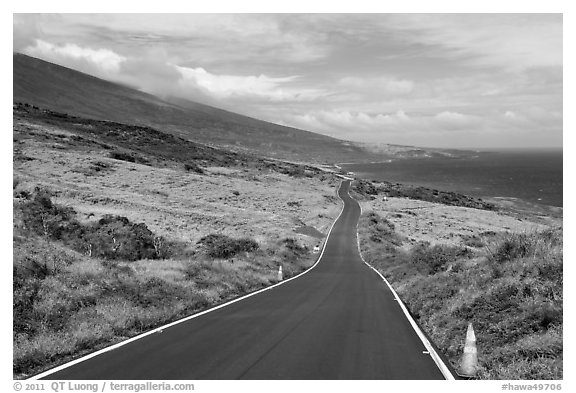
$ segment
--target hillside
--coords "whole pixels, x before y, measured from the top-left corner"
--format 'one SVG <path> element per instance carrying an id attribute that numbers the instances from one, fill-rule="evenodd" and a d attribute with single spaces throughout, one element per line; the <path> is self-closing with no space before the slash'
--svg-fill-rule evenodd
<path id="1" fill-rule="evenodd" d="M 89 352 L 277 282 L 278 265 L 282 265 L 284 277 L 290 277 L 311 266 L 319 255 L 312 250 L 322 242 L 340 208 L 335 192 L 340 180 L 333 174 L 314 168 L 201 145 L 149 127 L 88 119 L 33 107 L 28 104 L 15 104 L 13 116 L 13 220 L 14 378 L 23 378 Z"/>
<path id="2" fill-rule="evenodd" d="M 154 96 L 64 67 L 21 54 L 13 54 L 13 101 L 27 103 L 60 112 L 96 119 L 154 127 L 188 140 L 258 153 L 267 156 L 297 161 L 318 162 L 355 162 L 364 160 L 373 161 L 382 159 L 382 154 L 372 153 L 352 143 L 310 132 L 269 123 L 198 103 L 179 99 L 172 99 L 168 102 Z"/>

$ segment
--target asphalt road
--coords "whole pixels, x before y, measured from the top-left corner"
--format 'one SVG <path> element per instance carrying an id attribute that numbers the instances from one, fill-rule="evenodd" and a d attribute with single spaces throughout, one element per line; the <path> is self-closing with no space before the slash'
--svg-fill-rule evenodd
<path id="1" fill-rule="evenodd" d="M 345 181 L 338 192 L 346 205 L 333 228 L 320 261 L 312 270 L 298 278 L 264 292 L 142 338 L 47 376 L 46 379 L 130 380 L 267 379 L 445 379 L 405 316 L 390 290 L 378 275 L 364 264 L 358 253 L 356 229 L 361 207 L 348 194 L 349 181 Z"/>

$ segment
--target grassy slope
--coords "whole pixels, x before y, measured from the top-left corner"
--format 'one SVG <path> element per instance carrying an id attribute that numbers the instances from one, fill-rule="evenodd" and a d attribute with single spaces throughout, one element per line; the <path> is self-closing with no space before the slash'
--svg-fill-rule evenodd
<path id="1" fill-rule="evenodd" d="M 436 203 L 409 199 L 377 197 L 373 199 L 366 198 L 362 203 L 364 213 L 359 224 L 360 247 L 365 260 L 382 272 L 395 288 L 423 329 L 450 361 L 454 367 L 458 369 L 468 322 L 473 322 L 476 332 L 480 366 L 478 379 L 562 379 L 562 311 L 563 307 L 562 284 L 562 237 L 561 218 L 544 220 L 540 217 L 509 215 L 502 212 L 443 205 Z"/>
<path id="2" fill-rule="evenodd" d="M 302 233 L 324 234 L 340 209 L 335 193 L 338 182 L 334 177 L 309 167 L 273 161 L 198 145 L 146 128 L 136 128 L 116 123 L 88 121 L 20 106 L 14 114 L 14 318 L 14 375 L 22 377 L 188 314 L 275 282 L 278 265 L 282 263 L 285 276 L 293 275 L 310 266 L 317 256 L 310 251 L 322 240 Z M 24 223 L 22 208 L 31 199 L 37 186 L 48 190 L 55 204 L 73 209 L 79 222 L 88 226 L 107 214 L 123 215 L 135 223 L 144 223 L 155 234 L 178 246 L 170 259 L 154 259 L 131 262 L 97 259 L 71 249 L 64 243 L 32 232 Z M 211 233 L 254 239 L 259 245 L 258 251 L 241 253 L 227 259 L 211 259 L 197 241 Z M 111 158 L 113 151 L 137 158 L 132 162 Z M 186 164 L 199 169 L 199 173 L 184 168 Z"/>

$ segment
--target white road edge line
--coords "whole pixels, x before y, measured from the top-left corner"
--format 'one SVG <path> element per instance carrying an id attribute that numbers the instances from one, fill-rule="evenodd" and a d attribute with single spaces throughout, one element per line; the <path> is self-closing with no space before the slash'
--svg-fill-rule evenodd
<path id="1" fill-rule="evenodd" d="M 293 280 L 311 271 L 318 265 L 322 258 L 332 230 L 335 224 L 343 213 L 345 205 L 344 201 L 340 198 L 339 193 L 343 183 L 342 181 L 336 192 L 337 197 L 342 201 L 342 208 L 338 216 L 333 222 L 327 235 L 320 255 L 315 264 L 303 272 L 295 276 L 268 287 L 259 290 L 248 294 L 223 304 L 183 318 L 162 326 L 155 328 L 152 330 L 138 335 L 126 340 L 71 361 L 28 378 L 27 380 L 37 380 L 45 377 L 85 361 L 102 354 L 116 349 L 152 334 L 160 332 L 165 329 L 201 316 L 240 301 L 269 290 Z"/>
<path id="2" fill-rule="evenodd" d="M 359 239 L 358 228 L 359 221 L 358 220 L 356 234 L 357 239 L 358 251 L 363 262 L 370 268 L 378 274 L 387 285 L 394 296 L 394 300 L 396 300 L 416 333 L 429 353 L 435 363 L 446 380 L 455 380 L 455 378 L 422 331 L 408 311 L 405 305 L 387 279 L 375 268 L 364 260 L 361 252 Z M 361 204 L 357 201 L 361 211 L 361 218 L 363 211 Z"/>

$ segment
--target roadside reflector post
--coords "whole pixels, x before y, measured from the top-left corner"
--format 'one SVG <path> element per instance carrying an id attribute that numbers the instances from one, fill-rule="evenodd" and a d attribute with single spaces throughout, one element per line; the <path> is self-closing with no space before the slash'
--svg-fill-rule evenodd
<path id="1" fill-rule="evenodd" d="M 282 281 L 283 280 L 283 276 L 282 267 L 283 266 L 279 265 L 278 276 L 278 281 Z"/>
<path id="2" fill-rule="evenodd" d="M 464 351 L 461 362 L 460 373 L 461 376 L 470 378 L 475 377 L 478 369 L 478 357 L 476 343 L 476 339 L 472 323 L 469 323 L 466 335 L 466 340 L 464 348 Z"/>

